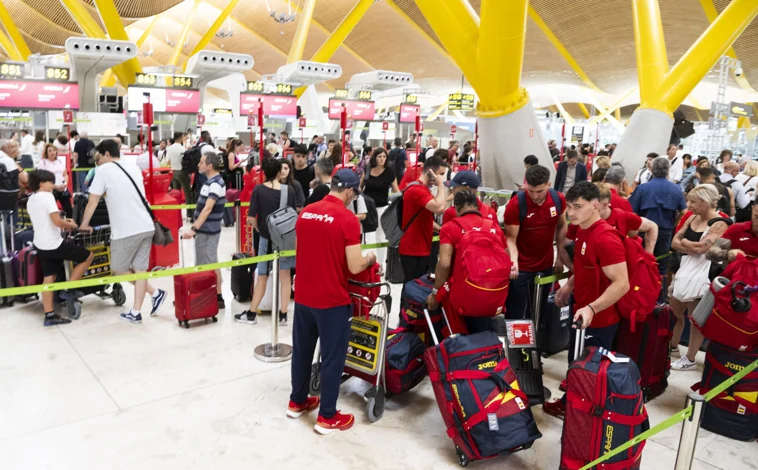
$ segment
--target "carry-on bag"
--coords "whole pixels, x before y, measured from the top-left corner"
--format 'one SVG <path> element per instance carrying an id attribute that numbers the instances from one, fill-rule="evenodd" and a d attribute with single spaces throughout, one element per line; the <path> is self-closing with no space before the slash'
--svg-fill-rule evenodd
<path id="1" fill-rule="evenodd" d="M 268 216 L 265 222 L 267 225 L 272 245 L 279 251 L 295 250 L 296 241 L 295 226 L 298 218 L 298 214 L 294 208 L 287 205 L 288 193 L 289 185 L 282 185 L 280 192 L 280 201 L 279 208 Z"/>
<path id="2" fill-rule="evenodd" d="M 721 344 L 733 346 L 742 351 L 751 351 L 758 348 L 758 285 L 758 260 L 748 259 L 740 254 L 736 260 L 729 264 L 722 274 L 723 279 L 717 277 L 709 290 L 713 297 L 713 307 L 709 315 L 702 316 L 700 308 L 696 310 L 697 315 L 693 315 L 693 321 L 707 339 Z"/>
<path id="3" fill-rule="evenodd" d="M 670 343 L 673 333 L 675 319 L 672 309 L 667 305 L 657 305 L 651 314 L 647 315 L 643 322 L 638 322 L 634 329 L 630 325 L 631 320 L 622 317 L 620 322 L 614 350 L 629 357 L 637 364 L 641 379 L 640 383 L 643 393 L 643 397 L 646 402 L 662 394 L 667 388 L 671 365 L 670 356 Z"/>
<path id="4" fill-rule="evenodd" d="M 420 383 L 426 375 L 426 367 L 423 361 L 423 355 L 426 349 L 426 345 L 416 334 L 409 331 L 397 330 L 390 333 L 387 340 L 385 356 L 385 384 L 387 392 L 397 394 L 409 391 Z"/>
<path id="5" fill-rule="evenodd" d="M 18 254 L 18 273 L 17 278 L 19 286 L 28 286 L 43 284 L 43 274 L 41 261 L 38 256 L 36 248 L 32 245 L 27 245 L 20 250 Z"/>
<path id="6" fill-rule="evenodd" d="M 85 210 L 88 203 L 89 197 L 89 193 L 75 193 L 73 200 L 73 220 L 79 225 L 81 225 Z M 105 198 L 101 197 L 89 224 L 92 227 L 110 225 L 110 222 L 107 208 Z"/>
<path id="7" fill-rule="evenodd" d="M 561 440 L 560 470 L 577 470 L 616 448 L 649 429 L 649 422 L 639 382 L 640 376 L 636 364 L 626 356 L 593 346 L 584 349 L 584 331 L 580 329 L 575 336 L 574 354 L 575 360 L 570 364 L 567 377 L 566 411 Z M 611 458 L 601 466 L 618 470 L 639 470 L 641 462 L 642 453 L 646 440 Z"/>
<path id="8" fill-rule="evenodd" d="M 217 279 L 214 271 L 205 271 L 201 272 L 174 276 L 174 286 L 175 314 L 180 326 L 189 328 L 189 320 L 210 319 L 215 323 L 219 312 L 217 296 Z M 182 268 L 184 266 L 184 260 L 182 243 L 180 242 L 180 256 Z"/>
<path id="9" fill-rule="evenodd" d="M 555 303 L 555 296 L 559 286 L 557 282 L 552 287 L 546 303 L 542 306 L 539 321 L 537 339 L 537 347 L 540 353 L 544 358 L 567 350 L 570 344 L 571 312 L 573 300 L 565 307 L 558 307 Z M 543 285 L 536 285 L 536 296 L 540 296 Z"/>
<path id="10" fill-rule="evenodd" d="M 14 241 L 12 236 L 10 237 L 11 245 L 11 252 L 8 252 L 6 243 L 5 242 L 6 238 L 5 231 L 10 229 L 7 223 L 8 218 L 12 215 L 10 211 L 0 211 L 0 240 L 2 240 L 2 256 L 0 256 L 0 288 L 10 288 L 15 287 L 16 274 L 14 273 L 13 266 L 12 254 L 14 250 Z M 0 296 L 0 307 L 13 306 L 13 297 L 7 296 Z"/>
<path id="11" fill-rule="evenodd" d="M 231 288 L 234 298 L 240 302 L 248 302 L 252 297 L 252 293 L 254 273 L 257 267 L 257 263 L 238 266 L 231 267 Z M 241 230 L 247 230 L 248 234 L 245 238 L 246 242 L 243 246 L 241 232 L 237 230 L 237 253 L 232 255 L 232 260 L 245 259 L 256 255 L 253 246 L 252 226 L 245 224 L 241 217 Z M 238 201 L 236 201 L 233 210 L 241 212 Z"/>
<path id="12" fill-rule="evenodd" d="M 424 354 L 424 359 L 440 411 L 449 437 L 454 441 L 459 462 L 463 467 L 471 461 L 508 455 L 517 451 L 530 448 L 535 440 L 542 436 L 532 415 L 526 395 L 521 391 L 518 380 L 506 357 L 502 342 L 493 332 L 486 331 L 470 335 L 453 335 L 438 343 L 436 335 L 432 334 L 436 346 L 428 348 Z M 424 317 L 431 327 L 431 319 L 427 310 Z"/>
<path id="13" fill-rule="evenodd" d="M 702 428 L 729 438 L 742 441 L 750 441 L 758 438 L 758 371 L 753 371 L 735 384 L 705 404 L 704 414 L 701 423 Z M 691 388 L 702 395 L 707 393 L 712 389 L 730 378 L 745 367 L 758 359 L 758 350 L 750 352 L 744 352 L 713 342 L 709 345 L 706 355 L 702 380 Z"/>
<path id="14" fill-rule="evenodd" d="M 400 259 L 399 250 L 397 247 L 388 246 L 385 274 L 385 278 L 387 282 L 394 283 L 402 283 L 404 280 L 404 273 Z"/>
<path id="15" fill-rule="evenodd" d="M 428 297 L 431 293 L 434 285 L 434 281 L 431 275 L 427 274 L 415 280 L 410 281 L 405 284 L 403 290 L 398 327 L 415 333 L 428 345 L 433 345 L 429 332 L 429 327 L 424 317 L 424 311 L 426 308 L 426 302 Z M 443 320 L 442 309 L 438 308 L 430 313 L 435 334 L 439 337 L 443 337 L 443 328 L 446 326 Z"/>

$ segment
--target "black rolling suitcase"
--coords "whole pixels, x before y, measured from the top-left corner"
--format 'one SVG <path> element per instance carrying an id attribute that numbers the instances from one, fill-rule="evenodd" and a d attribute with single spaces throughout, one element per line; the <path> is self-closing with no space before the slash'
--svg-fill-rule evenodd
<path id="1" fill-rule="evenodd" d="M 537 347 L 544 358 L 567 350 L 570 342 L 571 314 L 572 304 L 561 308 L 555 305 L 555 289 L 549 294 L 548 300 L 541 309 L 539 330 L 537 337 Z"/>
<path id="2" fill-rule="evenodd" d="M 404 283 L 404 275 L 399 253 L 398 248 L 396 247 L 388 247 L 385 275 L 386 281 L 392 283 Z"/>
<path id="3" fill-rule="evenodd" d="M 102 196 L 90 221 L 89 226 L 94 227 L 110 225 L 109 216 L 105 200 Z M 79 225 L 81 225 L 82 221 L 89 197 L 89 193 L 75 193 L 73 200 L 73 220 Z"/>
<path id="4" fill-rule="evenodd" d="M 0 259 L 0 288 L 10 288 L 15 287 L 15 278 L 12 259 L 13 255 L 13 238 L 11 235 L 11 251 L 9 254 L 5 240 L 5 231 L 10 228 L 5 224 L 11 215 L 11 211 L 2 211 L 0 214 L 0 240 L 2 240 L 2 255 Z M 0 296 L 0 307 L 9 307 L 13 305 L 13 297 L 7 296 Z"/>
<path id="5" fill-rule="evenodd" d="M 252 297 L 252 290 L 255 270 L 258 264 L 248 264 L 240 266 L 233 266 L 231 269 L 231 289 L 234 297 L 237 301 L 242 302 L 249 301 Z M 240 230 L 236 230 L 237 236 L 237 249 L 238 253 L 233 254 L 232 260 L 244 259 L 255 255 L 256 251 L 252 245 L 255 241 L 254 235 L 249 233 L 247 239 L 247 246 L 241 247 L 241 234 Z M 236 201 L 234 209 L 237 213 L 237 218 L 241 223 L 245 223 L 240 216 L 240 208 L 239 201 Z"/>

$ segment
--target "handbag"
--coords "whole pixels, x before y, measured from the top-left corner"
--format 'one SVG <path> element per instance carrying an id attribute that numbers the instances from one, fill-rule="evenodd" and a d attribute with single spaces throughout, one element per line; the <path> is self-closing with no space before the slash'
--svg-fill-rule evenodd
<path id="1" fill-rule="evenodd" d="M 146 199 L 136 184 L 133 179 L 119 163 L 114 162 L 124 173 L 130 181 L 140 197 L 148 213 L 154 224 L 153 245 L 164 246 L 164 247 L 174 242 L 174 240 L 170 229 L 166 227 L 157 220 Z"/>
<path id="2" fill-rule="evenodd" d="M 686 256 L 682 256 L 679 268 L 672 284 L 672 296 L 682 302 L 693 301 L 702 298 L 704 294 L 708 291 L 710 284 L 709 272 L 711 267 L 711 261 L 707 259 L 705 254 L 696 255 L 688 254 Z M 701 236 L 701 240 L 706 236 L 711 226 L 708 226 Z"/>
<path id="3" fill-rule="evenodd" d="M 268 216 L 266 220 L 267 225 L 271 242 L 279 251 L 295 250 L 296 241 L 295 226 L 297 221 L 298 215 L 295 209 L 287 205 L 288 193 L 289 186 L 282 183 L 280 193 L 280 203 L 279 208 Z"/>

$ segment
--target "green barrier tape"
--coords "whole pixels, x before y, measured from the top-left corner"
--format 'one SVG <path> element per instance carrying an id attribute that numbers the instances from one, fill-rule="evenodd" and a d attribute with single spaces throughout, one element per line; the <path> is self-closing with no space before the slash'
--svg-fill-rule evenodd
<path id="1" fill-rule="evenodd" d="M 87 171 L 87 172 L 93 169 L 94 167 L 87 168 L 83 167 L 78 167 L 76 168 L 71 168 L 71 171 L 74 172 L 80 172 Z"/>
<path id="2" fill-rule="evenodd" d="M 247 265 L 265 261 L 271 261 L 283 255 L 276 254 L 266 255 L 224 262 L 184 268 L 176 268 L 164 270 L 91 279 L 55 283 L 22 287 L 0 289 L 0 297 L 18 296 L 35 294 L 40 292 L 55 291 L 69 289 L 78 289 L 95 286 L 102 286 L 117 283 L 151 279 L 174 276 Z M 287 252 L 289 256 L 293 256 L 295 251 Z"/>
<path id="3" fill-rule="evenodd" d="M 720 394 L 725 391 L 754 370 L 758 367 L 758 360 L 745 367 L 739 372 L 723 382 L 708 392 L 704 396 L 706 402 L 711 400 Z"/>
<path id="4" fill-rule="evenodd" d="M 503 190 L 499 191 L 493 190 L 481 190 L 477 191 L 481 194 L 488 195 L 500 196 L 505 197 L 512 197 L 514 191 Z"/>
<path id="5" fill-rule="evenodd" d="M 693 410 L 693 405 L 681 411 L 643 433 L 592 462 L 584 466 L 579 470 L 588 470 L 603 462 L 604 462 L 624 451 L 661 432 L 689 418 L 692 414 Z"/>
<path id="6" fill-rule="evenodd" d="M 545 285 L 552 284 L 560 280 L 567 279 L 570 277 L 571 273 L 567 271 L 562 273 L 543 277 L 544 276 L 539 276 L 535 277 L 535 285 Z"/>
<path id="7" fill-rule="evenodd" d="M 671 251 L 667 253 L 656 257 L 656 261 L 660 261 L 660 260 L 664 259 L 673 255 L 673 251 L 672 253 Z"/>

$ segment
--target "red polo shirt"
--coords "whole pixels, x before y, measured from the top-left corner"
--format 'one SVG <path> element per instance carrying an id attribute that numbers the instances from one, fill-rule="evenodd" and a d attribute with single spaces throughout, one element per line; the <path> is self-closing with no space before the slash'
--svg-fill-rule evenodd
<path id="1" fill-rule="evenodd" d="M 642 220 L 639 216 L 632 212 L 627 212 L 620 209 L 611 209 L 611 214 L 606 221 L 608 223 L 619 231 L 623 236 L 627 236 L 629 231 L 637 231 L 641 225 Z M 571 224 L 568 228 L 566 238 L 575 241 L 577 233 L 580 229 L 578 225 Z"/>
<path id="2" fill-rule="evenodd" d="M 527 204 L 527 213 L 523 223 L 519 223 L 519 207 L 518 198 L 514 195 L 507 204 L 504 217 L 505 225 L 520 225 L 519 233 L 517 239 L 517 248 L 519 255 L 518 263 L 520 271 L 529 272 L 536 272 L 545 270 L 553 266 L 554 261 L 553 244 L 555 233 L 559 220 L 566 208 L 566 201 L 563 193 L 558 193 L 562 208 L 560 215 L 549 193 L 542 205 L 536 205 L 527 194 L 526 200 Z"/>
<path id="3" fill-rule="evenodd" d="M 311 308 L 325 309 L 351 304 L 348 292 L 348 268 L 345 247 L 361 244 L 360 223 L 353 213 L 347 209 L 339 199 L 328 194 L 323 200 L 308 206 L 300 213 L 296 226 L 297 245 L 296 254 L 297 288 L 295 294 L 295 302 Z"/>
<path id="4" fill-rule="evenodd" d="M 492 220 L 497 224 L 497 214 L 492 209 L 492 208 L 484 204 L 477 197 L 478 208 L 481 215 L 485 218 Z M 456 207 L 452 206 L 444 211 L 442 223 L 443 225 L 457 217 Z"/>
<path id="5" fill-rule="evenodd" d="M 743 251 L 748 258 L 758 258 L 758 236 L 752 229 L 752 221 L 748 221 L 746 222 L 736 223 L 729 227 L 721 237 L 731 241 L 731 249 L 738 249 Z"/>
<path id="6" fill-rule="evenodd" d="M 602 271 L 602 267 L 604 267 L 626 262 L 625 248 L 621 238 L 616 231 L 602 230 L 602 226 L 608 223 L 601 219 L 587 229 L 578 231 L 576 236 L 574 252 L 574 285 L 575 311 L 580 309 L 599 298 L 606 289 L 610 286 L 611 282 Z M 614 305 L 602 311 L 596 311 L 591 327 L 600 328 L 619 323 L 620 317 Z"/>
<path id="7" fill-rule="evenodd" d="M 434 217 L 433 213 L 426 209 L 426 205 L 435 198 L 429 188 L 423 184 L 417 184 L 407 187 L 403 195 L 403 207 L 402 228 L 408 227 L 401 238 L 399 246 L 399 254 L 409 256 L 429 256 L 431 251 Z M 418 214 L 410 225 L 409 223 L 415 214 Z"/>
<path id="8" fill-rule="evenodd" d="M 611 188 L 610 190 L 611 194 L 610 203 L 611 208 L 624 210 L 628 212 L 633 212 L 631 205 L 626 198 L 619 195 L 616 189 Z"/>

